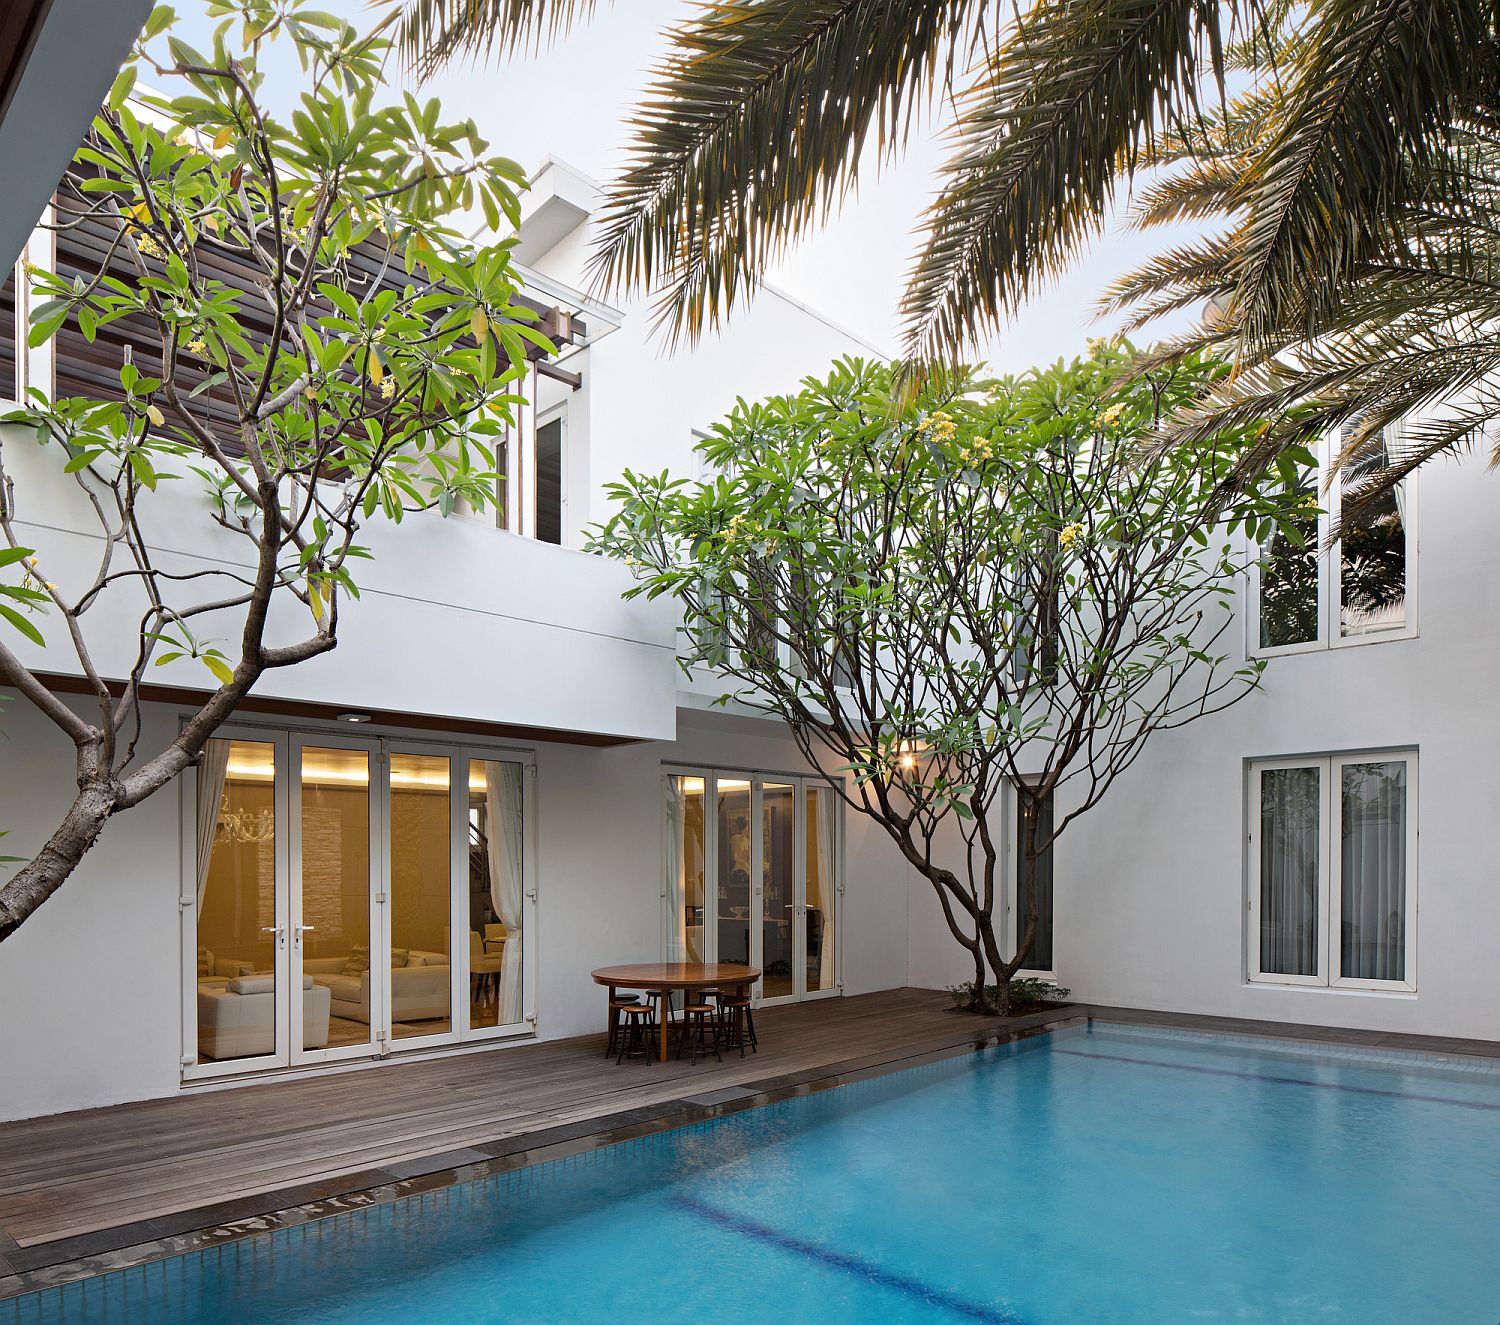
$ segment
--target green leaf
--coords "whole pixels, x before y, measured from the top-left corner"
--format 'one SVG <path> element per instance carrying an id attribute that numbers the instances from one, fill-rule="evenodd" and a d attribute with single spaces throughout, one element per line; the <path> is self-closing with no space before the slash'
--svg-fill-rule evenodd
<path id="1" fill-rule="evenodd" d="M 0 617 L 4 617 L 8 621 L 24 636 L 38 646 L 45 646 L 45 640 L 40 632 L 25 616 L 4 604 L 0 604 Z"/>
<path id="2" fill-rule="evenodd" d="M 131 63 L 122 68 L 113 83 L 105 102 L 111 110 L 118 110 L 126 101 L 135 85 L 137 74 L 137 65 Z"/>
<path id="3" fill-rule="evenodd" d="M 233 682 L 234 674 L 232 669 L 221 658 L 209 655 L 204 655 L 199 659 L 222 685 L 228 685 Z"/>

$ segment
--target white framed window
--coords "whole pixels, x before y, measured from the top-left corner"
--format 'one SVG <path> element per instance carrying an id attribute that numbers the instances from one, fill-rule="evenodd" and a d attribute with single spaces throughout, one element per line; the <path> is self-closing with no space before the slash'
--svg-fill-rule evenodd
<path id="1" fill-rule="evenodd" d="M 222 729 L 182 786 L 183 874 L 180 904 L 184 958 L 182 1075 L 193 1080 L 535 1034 L 536 1020 L 535 758 L 530 751 L 355 735 L 329 727 L 305 731 L 248 724 Z"/>
<path id="2" fill-rule="evenodd" d="M 1314 450 L 1320 464 L 1306 476 L 1304 491 L 1310 504 L 1323 509 L 1299 522 L 1295 530 L 1276 533 L 1251 572 L 1253 612 L 1248 617 L 1250 655 L 1269 656 L 1413 637 L 1416 631 L 1416 476 L 1410 476 L 1361 512 L 1344 517 L 1344 494 L 1390 460 L 1392 439 L 1387 431 L 1376 434 L 1335 475 L 1332 468 L 1354 426 L 1348 424 L 1342 434 L 1326 437 Z M 1341 528 L 1340 539 L 1324 552 L 1335 527 Z"/>
<path id="3" fill-rule="evenodd" d="M 1358 989 L 1412 991 L 1416 990 L 1417 849 L 1417 752 L 1406 750 L 1255 761 L 1248 767 L 1248 826 L 1247 971 L 1251 982 Z"/>
<path id="4" fill-rule="evenodd" d="M 535 430 L 533 500 L 533 535 L 539 541 L 560 545 L 565 544 L 568 534 L 568 503 L 567 480 L 568 452 L 568 404 L 564 402 L 539 413 Z"/>
<path id="5" fill-rule="evenodd" d="M 837 793 L 818 778 L 801 775 L 665 766 L 663 771 L 664 851 L 662 882 L 663 956 L 668 961 L 745 963 L 763 970 L 752 995 L 758 1003 L 780 1003 L 838 996 L 842 991 L 843 803 Z"/>

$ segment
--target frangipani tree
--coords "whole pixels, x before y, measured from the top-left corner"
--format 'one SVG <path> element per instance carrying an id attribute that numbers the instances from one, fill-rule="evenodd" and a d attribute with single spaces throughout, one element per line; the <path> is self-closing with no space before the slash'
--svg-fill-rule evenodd
<path id="1" fill-rule="evenodd" d="M 361 526 L 462 502 L 481 510 L 496 494 L 492 437 L 505 423 L 529 344 L 547 345 L 514 301 L 518 285 L 505 244 L 472 250 L 447 218 L 468 209 L 516 221 L 519 167 L 490 151 L 471 123 L 444 123 L 437 103 L 382 95 L 381 71 L 390 43 L 290 0 L 209 4 L 221 22 L 206 53 L 175 38 L 170 8 L 156 9 L 60 188 L 55 227 L 102 230 L 108 252 L 94 278 L 35 272 L 30 344 L 38 347 L 74 325 L 90 343 L 113 322 L 131 329 L 114 366 L 118 390 L 54 400 L 35 390 L 0 430 L 0 681 L 45 715 L 76 750 L 77 793 L 44 845 L 0 889 L 0 940 L 15 931 L 70 875 L 111 817 L 141 803 L 198 760 L 208 740 L 263 675 L 333 650 L 348 599 L 356 598 Z M 196 658 L 210 690 L 172 740 L 154 747 L 143 738 L 142 689 L 155 667 Z M 92 513 L 98 553 L 83 574 L 33 536 L 59 499 Z M 273 38 L 293 44 L 306 78 L 290 120 L 277 119 L 264 101 L 260 54 Z M 92 699 L 82 713 L 55 695 L 22 641 L 67 647 Z M 182 488 L 194 493 L 198 528 L 174 526 L 173 543 L 227 538 L 239 552 L 204 559 L 187 572 L 159 551 L 163 520 L 182 520 Z M 120 611 L 136 621 L 126 674 L 107 675 L 96 656 L 119 651 Z M 132 95 L 138 70 L 158 91 Z"/>
<path id="2" fill-rule="evenodd" d="M 1159 422 L 1223 370 L 1199 358 L 1132 380 L 1129 347 L 1097 346 L 1088 358 L 1021 377 L 985 382 L 968 373 L 929 381 L 907 408 L 887 366 L 847 360 L 796 394 L 738 406 L 699 446 L 716 475 L 701 481 L 628 473 L 610 490 L 620 509 L 596 534 L 596 547 L 633 564 L 640 582 L 630 593 L 677 600 L 685 628 L 684 666 L 717 672 L 729 685 L 722 698 L 783 717 L 803 754 L 851 808 L 874 819 L 935 891 L 951 933 L 973 959 L 975 1008 L 985 1007 L 987 974 L 1003 988 L 1026 959 L 1039 926 L 1035 891 L 1012 948 L 999 925 L 1004 788 L 1015 788 L 1028 827 L 1016 855 L 1025 871 L 1136 761 L 1150 737 L 1228 707 L 1257 685 L 1261 663 L 1247 662 L 1229 627 L 1250 548 L 1280 529 L 1294 537 L 1302 502 L 1293 465 L 1261 488 L 1224 497 L 1224 481 L 1253 439 L 1254 429 L 1225 432 L 1207 450 L 1140 458 Z M 1056 796 L 1050 830 L 1036 809 Z"/>

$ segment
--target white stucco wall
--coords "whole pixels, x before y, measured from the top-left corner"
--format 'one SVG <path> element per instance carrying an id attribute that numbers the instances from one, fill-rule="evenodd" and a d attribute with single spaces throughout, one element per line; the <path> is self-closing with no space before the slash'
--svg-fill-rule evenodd
<path id="1" fill-rule="evenodd" d="M 0 948 L 0 1120 L 173 1094 L 179 1090 L 184 959 L 179 929 L 180 797 L 174 787 L 114 821 L 71 880 Z M 664 762 L 795 773 L 802 767 L 796 751 L 774 723 L 715 715 L 685 714 L 678 740 L 602 748 L 540 743 L 536 750 L 537 1034 L 547 1040 L 597 1031 L 603 1026 L 602 991 L 588 979 L 591 968 L 612 962 L 660 959 L 663 852 L 661 773 Z M 905 982 L 906 872 L 863 821 L 846 821 L 845 984 L 849 994 L 897 986 Z M 13 698 L 7 705 L 0 748 L 0 825 L 12 829 L 4 848 L 22 856 L 36 849 L 65 804 L 71 778 L 68 746 L 33 712 Z M 152 705 L 148 738 L 162 739 L 175 728 L 177 710 Z"/>
<path id="2" fill-rule="evenodd" d="M 1477 1038 L 1500 1037 L 1500 826 L 1493 749 L 1500 726 L 1500 550 L 1490 532 L 1500 479 L 1476 458 L 1423 470 L 1418 493 L 1417 636 L 1272 658 L 1260 691 L 1224 713 L 1154 739 L 1137 765 L 1059 841 L 1055 862 L 1056 972 L 1077 998 L 1118 1005 Z M 1290 987 L 1249 982 L 1246 969 L 1247 881 L 1246 764 L 1254 759 L 1406 748 L 1418 750 L 1415 994 Z M 943 938 L 941 917 L 926 881 L 913 880 L 908 981 L 933 986 L 969 977 L 961 954 Z"/>
<path id="3" fill-rule="evenodd" d="M 670 603 L 622 602 L 630 578 L 624 568 L 593 556 L 516 537 L 477 519 L 443 519 L 431 513 L 409 517 L 398 527 L 377 517 L 358 534 L 373 559 L 350 564 L 362 593 L 340 609 L 340 646 L 331 653 L 265 677 L 255 691 L 260 696 L 643 738 L 671 736 L 675 701 L 674 616 Z M 11 427 L 4 437 L 6 468 L 16 483 L 17 536 L 35 548 L 42 572 L 75 600 L 91 584 L 99 562 L 98 524 L 71 480 L 61 475 L 58 450 L 39 448 L 27 433 Z M 169 571 L 197 570 L 210 559 L 244 571 L 251 545 L 213 525 L 198 479 L 163 483 L 142 505 L 142 520 L 160 566 Z M 95 665 L 105 677 L 129 675 L 144 601 L 126 585 L 111 590 L 82 620 Z M 74 674 L 80 670 L 62 629 L 38 619 L 49 645 L 43 650 L 16 636 L 12 646 L 25 661 L 44 670 Z M 273 645 L 302 638 L 313 626 L 304 608 L 287 598 L 273 611 L 268 637 Z M 213 681 L 200 663 L 184 657 L 150 672 L 151 683 L 208 689 Z M 237 641 L 241 618 L 199 618 L 201 636 Z M 222 592 L 222 581 L 201 596 Z"/>

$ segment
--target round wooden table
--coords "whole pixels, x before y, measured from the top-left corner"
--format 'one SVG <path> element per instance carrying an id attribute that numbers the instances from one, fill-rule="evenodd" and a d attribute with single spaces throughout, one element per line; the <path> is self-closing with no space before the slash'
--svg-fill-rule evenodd
<path id="1" fill-rule="evenodd" d="M 691 999 L 692 992 L 709 988 L 732 988 L 744 993 L 762 973 L 760 968 L 734 963 L 648 963 L 602 967 L 591 971 L 593 981 L 608 988 L 610 1000 L 614 1001 L 616 989 L 640 990 L 661 996 L 662 1004 L 660 1023 L 660 1061 L 666 1061 L 668 1032 L 667 999 L 672 992 L 685 991 Z"/>

